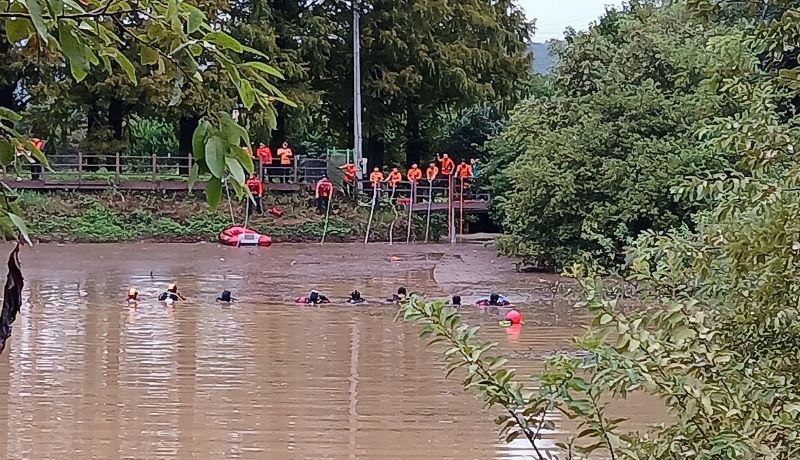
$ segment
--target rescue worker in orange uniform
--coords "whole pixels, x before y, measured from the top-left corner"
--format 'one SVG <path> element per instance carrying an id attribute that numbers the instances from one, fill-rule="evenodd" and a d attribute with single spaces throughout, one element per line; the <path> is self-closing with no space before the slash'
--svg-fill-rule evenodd
<path id="1" fill-rule="evenodd" d="M 281 173 L 280 173 L 283 177 L 283 181 L 284 183 L 288 182 L 292 172 L 293 152 L 289 145 L 287 141 L 283 141 L 281 148 L 277 149 L 277 154 L 279 158 L 281 167 Z"/>
<path id="2" fill-rule="evenodd" d="M 375 167 L 370 175 L 370 182 L 373 188 L 380 190 L 380 185 L 384 180 L 384 176 L 378 167 Z"/>
<path id="3" fill-rule="evenodd" d="M 350 197 L 354 196 L 357 177 L 357 171 L 355 165 L 351 163 L 348 163 L 338 168 L 343 171 L 343 187 L 346 195 Z"/>
<path id="4" fill-rule="evenodd" d="M 262 176 L 269 180 L 266 173 L 266 169 L 272 166 L 273 157 L 271 149 L 263 143 L 260 143 L 258 148 L 256 151 L 256 158 L 260 161 L 261 167 L 261 171 Z"/>
<path id="5" fill-rule="evenodd" d="M 472 170 L 471 166 L 465 161 L 461 161 L 461 163 L 457 166 L 456 171 L 456 175 L 459 179 L 459 183 L 457 184 L 461 189 L 461 193 L 462 197 L 463 197 L 468 187 L 467 180 L 473 177 Z"/>
<path id="6" fill-rule="evenodd" d="M 402 180 L 402 175 L 397 168 L 393 168 L 392 170 L 386 178 L 384 182 L 388 182 L 393 191 L 395 190 L 397 186 Z"/>
<path id="7" fill-rule="evenodd" d="M 431 162 L 428 167 L 426 171 L 426 178 L 429 184 L 429 193 L 431 197 L 434 195 L 433 188 L 435 184 L 437 177 L 439 173 L 439 169 L 434 162 Z"/>
<path id="8" fill-rule="evenodd" d="M 37 159 L 32 157 L 32 161 L 30 165 L 31 177 L 32 180 L 36 181 L 41 179 L 42 168 L 41 164 Z M 42 152 L 44 147 L 44 143 L 41 139 L 37 138 L 32 138 L 31 141 L 35 148 Z"/>
<path id="9" fill-rule="evenodd" d="M 445 153 L 441 157 L 437 156 L 438 161 L 441 163 L 441 173 L 445 176 L 450 176 L 453 174 L 455 167 L 453 160 Z"/>
<path id="10" fill-rule="evenodd" d="M 420 181 L 422 177 L 422 172 L 417 164 L 413 164 L 411 168 L 407 172 L 407 177 L 409 181 L 412 185 L 416 185 Z"/>
<path id="11" fill-rule="evenodd" d="M 315 189 L 315 195 L 317 212 L 321 214 L 325 214 L 333 191 L 333 185 L 326 175 L 324 175 L 317 183 Z"/>
<path id="12" fill-rule="evenodd" d="M 439 168 L 435 165 L 432 161 L 426 171 L 426 177 L 428 181 L 432 184 L 436 179 L 439 173 Z"/>
<path id="13" fill-rule="evenodd" d="M 373 189 L 373 195 L 376 209 L 380 207 L 381 195 L 381 185 L 384 180 L 384 176 L 378 167 L 375 167 L 369 177 L 371 185 Z"/>
<path id="14" fill-rule="evenodd" d="M 255 203 L 254 208 L 257 213 L 261 214 L 263 213 L 262 208 L 261 199 L 263 195 L 263 183 L 260 179 L 257 174 L 252 174 L 246 182 L 246 186 L 252 195 Z M 249 197 L 245 205 L 246 207 L 246 212 L 250 210 L 251 206 L 252 205 L 248 205 L 249 201 Z"/>
<path id="15" fill-rule="evenodd" d="M 467 161 L 463 161 L 456 167 L 456 176 L 461 179 L 467 179 L 473 177 L 472 169 L 470 165 L 465 162 Z"/>

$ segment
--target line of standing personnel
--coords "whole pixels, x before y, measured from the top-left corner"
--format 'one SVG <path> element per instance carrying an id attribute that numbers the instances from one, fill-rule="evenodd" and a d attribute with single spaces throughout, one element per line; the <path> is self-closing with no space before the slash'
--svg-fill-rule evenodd
<path id="1" fill-rule="evenodd" d="M 446 187 L 450 178 L 454 177 L 465 181 L 475 177 L 474 168 L 477 160 L 461 161 L 457 166 L 447 153 L 437 157 L 437 162 L 430 162 L 424 176 L 431 186 L 439 186 Z M 398 168 L 393 168 L 389 174 L 385 176 L 379 167 L 375 167 L 369 177 L 370 187 L 380 194 L 384 184 L 388 184 L 390 190 L 394 190 L 402 182 L 403 177 Z M 423 179 L 422 171 L 417 164 L 413 164 L 406 173 L 406 178 L 411 185 L 416 185 Z M 344 183 L 345 191 L 355 186 L 355 166 L 350 164 L 341 167 L 345 172 Z"/>

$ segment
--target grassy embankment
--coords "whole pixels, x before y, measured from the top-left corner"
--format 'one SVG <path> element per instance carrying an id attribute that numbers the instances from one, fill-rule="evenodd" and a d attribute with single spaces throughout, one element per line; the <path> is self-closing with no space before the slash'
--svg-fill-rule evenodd
<path id="1" fill-rule="evenodd" d="M 124 193 L 117 191 L 101 193 L 73 192 L 43 193 L 24 191 L 19 200 L 26 217 L 32 238 L 41 242 L 101 242 L 146 241 L 185 242 L 216 241 L 219 232 L 231 223 L 230 207 L 225 199 L 217 210 L 209 210 L 202 197 L 186 193 Z M 283 217 L 276 218 L 268 214 L 251 217 L 249 227 L 261 233 L 271 236 L 275 242 L 295 242 L 318 241 L 323 233 L 324 219 L 309 206 L 309 196 L 271 194 L 264 199 L 264 211 L 274 206 L 284 211 Z M 334 201 L 326 241 L 363 241 L 369 214 L 369 205 L 357 206 L 349 202 Z M 386 204 L 374 219 L 371 240 L 387 240 L 394 213 Z M 406 218 L 401 212 L 394 229 L 394 241 L 406 241 Z M 433 216 L 431 223 L 431 239 L 437 239 L 443 234 L 444 222 L 443 216 Z M 243 204 L 233 200 L 232 205 L 235 224 L 242 225 L 244 218 Z M 414 216 L 414 232 L 418 240 L 424 239 L 424 216 Z"/>

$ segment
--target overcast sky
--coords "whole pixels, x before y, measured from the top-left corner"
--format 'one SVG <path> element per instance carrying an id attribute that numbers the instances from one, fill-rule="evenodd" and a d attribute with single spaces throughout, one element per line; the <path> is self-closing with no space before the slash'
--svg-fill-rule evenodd
<path id="1" fill-rule="evenodd" d="M 550 39 L 563 37 L 564 28 L 571 26 L 577 30 L 586 29 L 589 23 L 594 21 L 604 13 L 606 5 L 619 6 L 622 2 L 618 0 L 519 0 L 528 17 L 536 19 L 536 32 L 533 41 L 542 42 Z"/>

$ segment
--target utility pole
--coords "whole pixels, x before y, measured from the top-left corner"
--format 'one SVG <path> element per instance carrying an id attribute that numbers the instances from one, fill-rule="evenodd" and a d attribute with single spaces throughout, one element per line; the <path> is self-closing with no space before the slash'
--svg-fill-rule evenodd
<path id="1" fill-rule="evenodd" d="M 364 175 L 363 169 L 362 130 L 362 113 L 361 90 L 360 38 L 360 17 L 358 0 L 352 0 L 353 16 L 353 47 L 354 69 L 354 161 L 356 166 L 357 178 L 357 190 L 362 190 Z"/>

